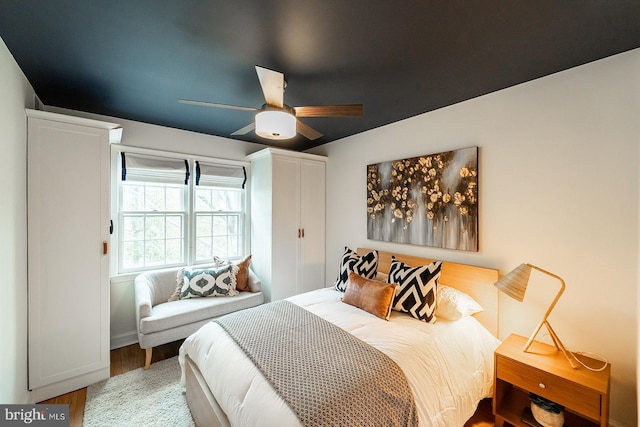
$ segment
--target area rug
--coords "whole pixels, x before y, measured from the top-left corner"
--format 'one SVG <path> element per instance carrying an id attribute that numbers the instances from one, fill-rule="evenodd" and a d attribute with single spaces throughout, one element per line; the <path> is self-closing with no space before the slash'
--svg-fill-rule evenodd
<path id="1" fill-rule="evenodd" d="M 177 356 L 169 359 L 152 364 L 150 369 L 146 371 L 141 368 L 119 375 L 89 386 L 87 390 L 87 396 L 84 415 L 84 427 L 127 426 L 169 426 L 190 427 L 195 425 L 188 408 L 183 390 L 179 383 L 181 371 Z"/>

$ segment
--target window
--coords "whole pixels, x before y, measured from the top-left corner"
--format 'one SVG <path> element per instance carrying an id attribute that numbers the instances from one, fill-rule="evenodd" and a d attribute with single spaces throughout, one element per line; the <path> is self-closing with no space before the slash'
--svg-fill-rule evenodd
<path id="1" fill-rule="evenodd" d="M 195 263 L 204 262 L 212 259 L 213 255 L 225 254 L 230 258 L 243 256 L 243 189 L 246 178 L 245 168 L 231 167 L 220 164 L 209 164 L 196 161 L 195 198 L 194 208 L 195 224 Z"/>
<path id="2" fill-rule="evenodd" d="M 118 182 L 118 273 L 128 273 L 157 268 L 204 263 L 210 263 L 215 255 L 225 258 L 241 257 L 244 253 L 245 240 L 244 189 L 246 174 L 243 166 L 207 163 L 126 153 L 120 153 L 121 173 Z M 195 179 L 191 179 L 190 169 L 196 171 Z"/>
<path id="3" fill-rule="evenodd" d="M 207 188 L 203 189 L 197 188 L 195 195 L 195 224 L 196 236 L 195 245 L 196 263 L 212 259 L 214 255 L 227 253 L 227 257 L 238 257 L 242 255 L 242 238 L 241 227 L 242 223 L 241 192 L 237 190 L 214 188 Z"/>
<path id="4" fill-rule="evenodd" d="M 121 220 L 121 259 L 120 266 L 122 271 L 146 269 L 152 267 L 185 264 L 185 225 L 187 214 L 187 193 L 185 185 L 126 181 L 121 184 L 122 201 L 120 214 Z"/>

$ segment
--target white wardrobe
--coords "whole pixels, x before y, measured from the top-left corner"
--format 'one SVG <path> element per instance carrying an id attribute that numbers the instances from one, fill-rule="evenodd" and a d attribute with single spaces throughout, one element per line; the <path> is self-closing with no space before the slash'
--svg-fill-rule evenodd
<path id="1" fill-rule="evenodd" d="M 248 156 L 251 161 L 251 236 L 252 268 L 261 279 L 266 301 L 277 300 L 325 286 L 325 181 L 326 157 L 301 153 L 278 149 L 268 148 Z"/>
<path id="2" fill-rule="evenodd" d="M 27 109 L 28 125 L 27 174 L 28 190 L 28 327 L 29 387 L 36 402 L 69 392 L 109 377 L 109 249 L 110 225 L 109 194 L 110 172 L 110 144 L 119 142 L 122 130 L 119 125 Z"/>

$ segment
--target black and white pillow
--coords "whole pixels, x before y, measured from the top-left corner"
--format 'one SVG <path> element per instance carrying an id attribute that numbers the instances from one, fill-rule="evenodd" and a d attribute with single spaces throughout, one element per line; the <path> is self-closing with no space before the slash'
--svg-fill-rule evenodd
<path id="1" fill-rule="evenodd" d="M 183 281 L 180 294 L 179 299 L 185 299 L 198 297 L 221 296 L 234 296 L 239 293 L 236 289 L 236 277 L 238 270 L 238 266 L 234 264 L 224 266 L 201 269 L 184 268 L 183 273 Z"/>
<path id="2" fill-rule="evenodd" d="M 441 261 L 435 261 L 428 265 L 416 267 L 411 267 L 393 258 L 387 280 L 388 283 L 394 283 L 398 284 L 394 300 L 393 310 L 406 312 L 417 319 L 430 323 L 434 323 L 436 319 L 435 315 L 437 290 L 437 286 L 441 273 Z"/>
<path id="3" fill-rule="evenodd" d="M 335 289 L 342 292 L 345 292 L 350 272 L 353 272 L 368 279 L 374 279 L 377 273 L 378 259 L 378 251 L 372 251 L 362 256 L 358 256 L 356 252 L 345 246 L 345 251 L 341 259 L 339 273 L 335 285 Z"/>

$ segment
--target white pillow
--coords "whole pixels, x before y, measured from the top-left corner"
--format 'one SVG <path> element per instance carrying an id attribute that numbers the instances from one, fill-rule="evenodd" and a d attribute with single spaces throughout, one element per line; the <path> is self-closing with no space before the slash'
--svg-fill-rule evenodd
<path id="1" fill-rule="evenodd" d="M 436 308 L 435 312 L 436 316 L 452 320 L 456 320 L 483 311 L 483 307 L 467 294 L 454 288 L 443 285 L 438 285 Z"/>

